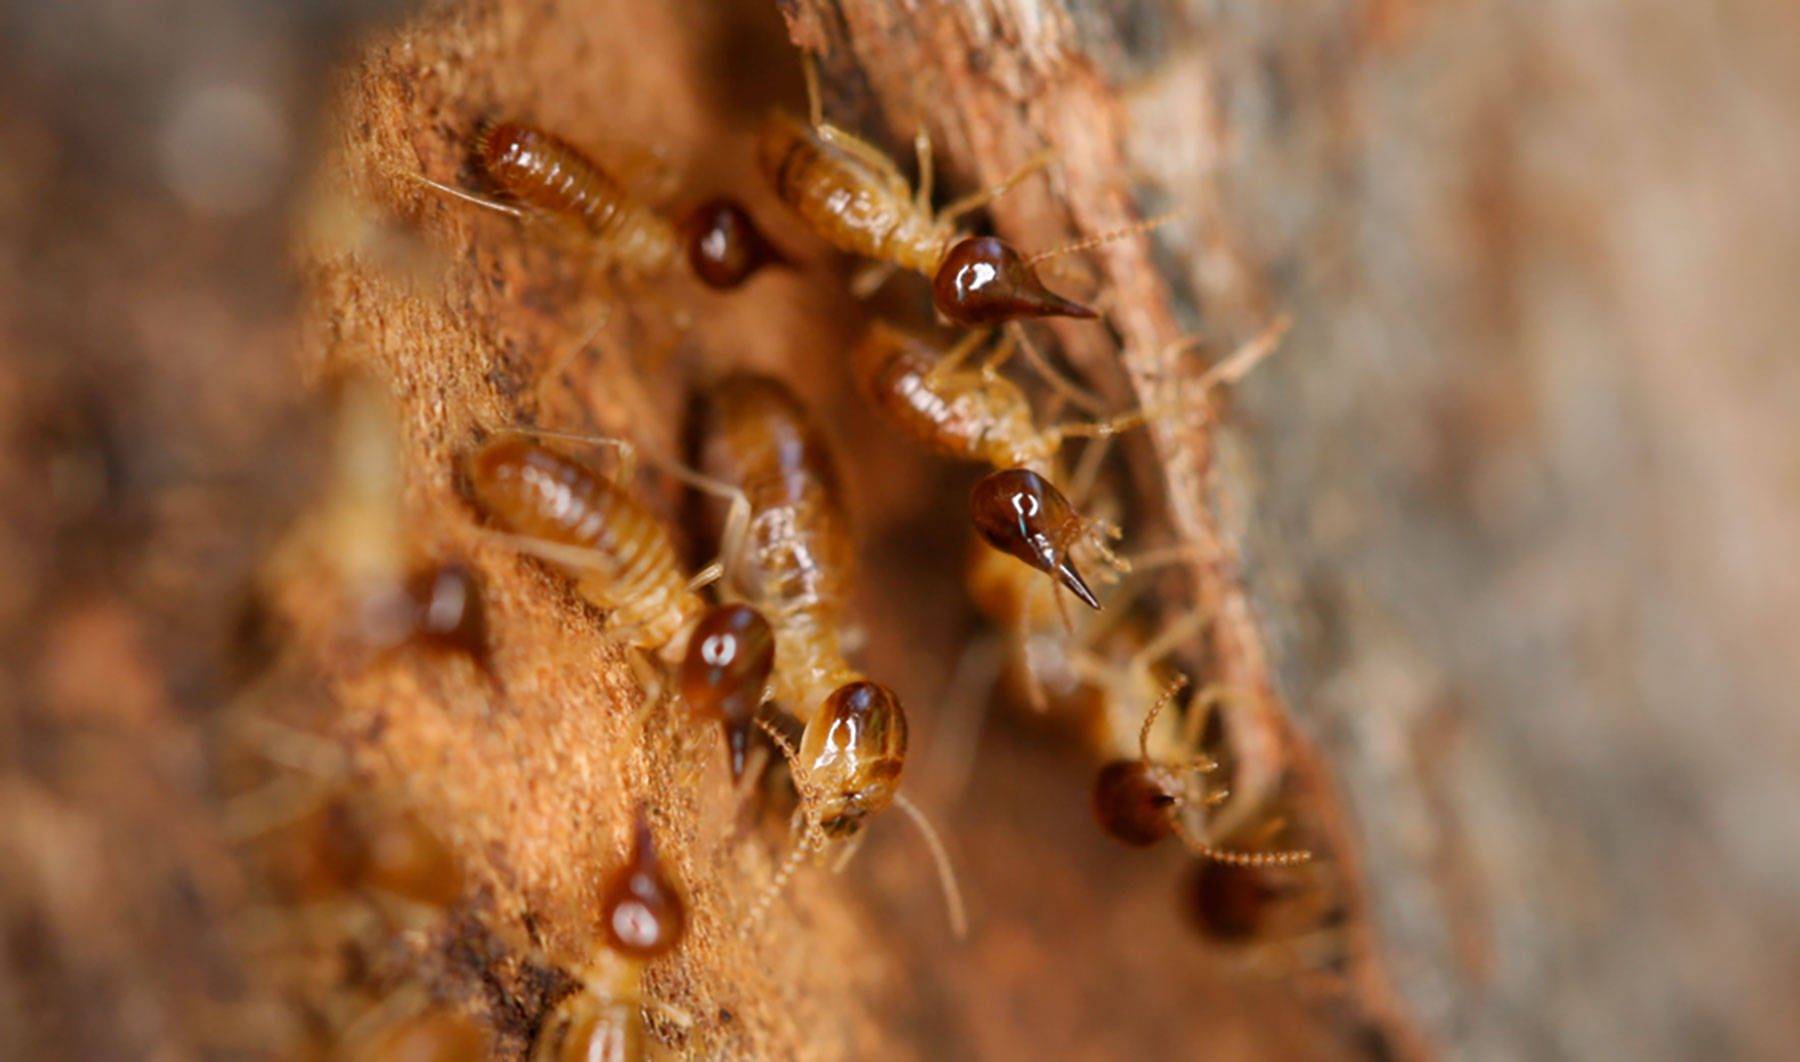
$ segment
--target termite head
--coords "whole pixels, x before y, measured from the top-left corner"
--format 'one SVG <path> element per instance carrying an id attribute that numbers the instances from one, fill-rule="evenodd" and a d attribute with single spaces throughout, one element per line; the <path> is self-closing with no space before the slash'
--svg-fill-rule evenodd
<path id="1" fill-rule="evenodd" d="M 726 736 L 733 779 L 741 778 L 756 714 L 773 668 L 775 649 L 773 629 L 759 611 L 746 605 L 736 604 L 711 609 L 703 615 L 692 631 L 678 677 L 681 696 L 693 713 L 721 721 Z"/>
<path id="2" fill-rule="evenodd" d="M 945 254 L 932 281 L 935 308 L 948 321 L 962 328 L 986 327 L 1015 319 L 1054 316 L 1097 318 L 1094 310 L 1052 293 L 1043 285 L 1035 270 L 1014 247 L 995 237 L 968 237 L 954 244 Z"/>
<path id="3" fill-rule="evenodd" d="M 1169 791 L 1161 771 L 1152 765 L 1139 761 L 1120 760 L 1106 764 L 1097 776 L 1092 796 L 1093 811 L 1100 825 L 1108 834 L 1130 845 L 1145 847 L 1154 845 L 1173 830 L 1173 815 L 1178 813 L 1178 797 Z"/>
<path id="4" fill-rule="evenodd" d="M 666 954 L 679 945 L 685 933 L 686 907 L 674 883 L 667 876 L 658 857 L 644 807 L 639 804 L 634 813 L 634 836 L 631 854 L 626 864 L 611 873 L 602 885 L 602 929 L 609 948 L 631 959 L 650 960 Z"/>
<path id="5" fill-rule="evenodd" d="M 701 204 L 688 215 L 683 234 L 691 267 L 702 282 L 716 290 L 728 290 L 738 287 L 764 265 L 784 264 L 786 260 L 762 234 L 741 204 L 732 198 L 718 197 Z"/>
<path id="6" fill-rule="evenodd" d="M 872 681 L 858 680 L 839 687 L 821 704 L 802 735 L 799 757 L 817 801 L 812 816 L 827 836 L 837 838 L 854 834 L 868 817 L 884 811 L 896 797 L 907 745 L 907 722 L 900 702 L 892 691 Z"/>
<path id="7" fill-rule="evenodd" d="M 486 668 L 489 656 L 488 629 L 479 585 L 472 570 L 461 562 L 448 562 L 419 572 L 409 581 L 408 594 L 416 610 L 414 624 L 417 636 L 428 644 L 463 653 Z"/>
<path id="8" fill-rule="evenodd" d="M 1097 609 L 1101 606 L 1075 567 L 1069 551 L 1085 531 L 1085 524 L 1061 492 L 1040 474 L 1020 467 L 991 473 L 976 484 L 970 498 L 971 515 L 977 531 L 988 544 L 1056 578 L 1088 606 Z"/>

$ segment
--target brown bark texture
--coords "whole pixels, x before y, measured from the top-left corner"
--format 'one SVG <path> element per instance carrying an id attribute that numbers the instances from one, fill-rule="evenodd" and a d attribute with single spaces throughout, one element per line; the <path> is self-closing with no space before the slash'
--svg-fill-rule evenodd
<path id="1" fill-rule="evenodd" d="M 1777 1058 L 1800 1034 L 1800 742 L 1793 719 L 1800 513 L 1797 309 L 1800 13 L 1776 2 L 1206 4 L 1193 0 L 671 0 L 484 0 L 403 10 L 191 0 L 167 7 L 41 5 L 2 16 L 0 238 L 0 1058 L 352 1056 L 404 1015 L 439 1010 L 472 1018 L 498 1058 L 520 1058 L 602 944 L 595 903 L 641 802 L 693 915 L 684 945 L 645 973 L 653 1051 L 688 1058 Z M 751 134 L 771 107 L 803 113 L 805 57 L 819 65 L 826 116 L 910 166 L 915 132 L 930 136 L 940 202 L 1050 159 L 975 221 L 1033 252 L 1179 210 L 1167 225 L 1053 260 L 1052 284 L 1099 303 L 1105 321 L 1032 326 L 1033 343 L 1112 407 L 1166 411 L 1102 467 L 1132 551 L 1180 545 L 1182 562 L 1152 573 L 1137 608 L 1166 630 L 1201 617 L 1170 661 L 1230 696 L 1209 739 L 1232 791 L 1209 825 L 1239 840 L 1280 821 L 1320 853 L 1298 916 L 1230 941 L 1191 926 L 1194 861 L 1174 844 L 1130 850 L 1098 833 L 1087 806 L 1097 751 L 989 688 L 1006 634 L 979 622 L 963 588 L 969 470 L 931 457 L 877 421 L 852 384 L 844 355 L 874 315 L 928 322 L 918 278 L 898 277 L 868 302 L 849 295 L 850 263 L 803 228 L 756 173 Z M 897 811 L 878 818 L 844 872 L 806 864 L 760 920 L 751 915 L 790 842 L 783 773 L 739 804 L 710 731 L 651 697 L 618 632 L 553 569 L 484 531 L 459 479 L 458 457 L 507 426 L 630 439 L 650 458 L 683 455 L 691 395 L 734 368 L 778 375 L 816 410 L 845 475 L 857 546 L 858 660 L 909 706 L 908 786 L 943 831 L 969 901 L 973 933 L 951 941 L 931 862 Z M 791 261 L 723 294 L 671 273 L 630 277 L 554 233 L 424 189 L 411 174 L 481 191 L 470 140 L 482 122 L 513 117 L 554 130 L 620 173 L 635 196 L 673 213 L 720 192 L 740 197 Z M 455 857 L 454 900 L 423 907 L 372 894 L 298 897 L 294 823 L 329 799 L 425 821 Z M 474 569 L 488 616 L 488 658 L 368 644 L 366 578 L 449 560 Z M 712 544 L 678 483 L 647 466 L 633 481 L 699 567 Z M 1192 382 L 1284 315 L 1293 328 L 1243 381 L 1196 401 Z"/>

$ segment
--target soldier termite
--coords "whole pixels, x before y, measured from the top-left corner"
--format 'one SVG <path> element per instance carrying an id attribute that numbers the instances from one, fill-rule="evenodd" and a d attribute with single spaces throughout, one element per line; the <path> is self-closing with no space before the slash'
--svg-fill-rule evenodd
<path id="1" fill-rule="evenodd" d="M 642 996 L 644 965 L 675 950 L 686 936 L 687 906 L 659 860 L 645 810 L 641 805 L 634 810 L 632 847 L 627 862 L 607 876 L 602 886 L 600 930 L 606 946 L 592 963 L 577 973 L 583 987 L 558 1005 L 543 1021 L 530 1055 L 532 1062 L 581 1062 L 600 1059 L 609 1062 L 640 1062 L 648 1056 L 642 1009 L 653 1005 L 684 1025 L 692 1021 L 679 1010 Z"/>
<path id="2" fill-rule="evenodd" d="M 1219 849 L 1205 841 L 1185 817 L 1189 810 L 1222 803 L 1227 794 L 1222 790 L 1206 792 L 1197 777 L 1215 767 L 1211 760 L 1198 755 L 1181 764 L 1152 759 L 1149 739 L 1160 713 L 1188 682 L 1180 676 L 1152 703 L 1139 733 L 1138 754 L 1136 760 L 1115 760 L 1102 767 L 1095 781 L 1092 802 L 1097 821 L 1109 835 L 1134 846 L 1150 846 L 1173 832 L 1193 853 L 1218 862 L 1247 867 L 1291 866 L 1311 859 L 1310 851 L 1242 852 Z M 1203 696 L 1216 695 L 1216 691 L 1203 691 Z"/>
<path id="3" fill-rule="evenodd" d="M 834 461 L 821 435 L 792 392 L 772 378 L 740 373 L 724 378 L 704 396 L 701 430 L 701 463 L 704 473 L 743 492 L 750 512 L 744 555 L 737 569 L 747 598 L 760 606 L 776 630 L 775 694 L 804 725 L 798 750 L 778 731 L 762 723 L 788 757 L 802 802 L 805 833 L 757 906 L 755 923 L 806 852 L 819 851 L 832 841 L 854 839 L 869 818 L 896 804 L 918 825 L 936 860 L 957 936 L 966 930 L 961 899 L 940 840 L 921 811 L 898 791 L 907 745 L 907 722 L 901 703 L 890 689 L 863 676 L 845 657 L 842 638 L 853 574 L 853 551 Z"/>
<path id="4" fill-rule="evenodd" d="M 768 116 L 757 131 L 758 164 L 775 191 L 815 232 L 838 249 L 883 263 L 879 278 L 897 266 L 930 279 L 935 309 L 944 320 L 962 328 L 983 329 L 1026 319 L 1046 317 L 1096 318 L 1097 311 L 1051 292 L 1036 274 L 1035 263 L 1143 232 L 1165 222 L 1163 217 L 1027 257 L 1002 238 L 968 235 L 958 228 L 958 219 L 1002 195 L 1043 166 L 1048 155 L 1035 159 L 998 184 L 960 199 L 933 213 L 931 202 L 933 173 L 929 141 L 922 125 L 915 139 L 920 181 L 915 192 L 886 153 L 825 120 L 814 64 L 805 62 L 810 125 L 778 112 Z M 1031 344 L 1025 343 L 1026 353 L 1051 386 L 1090 409 L 1094 400 L 1050 366 Z"/>
<path id="5" fill-rule="evenodd" d="M 729 654 L 715 635 L 737 629 L 746 638 L 754 637 L 754 625 L 737 606 L 710 608 L 697 592 L 696 579 L 685 575 L 671 536 L 658 519 L 637 500 L 629 488 L 604 477 L 580 461 L 518 434 L 497 436 L 471 455 L 463 465 L 475 503 L 508 533 L 507 541 L 575 576 L 577 591 L 591 603 L 610 612 L 610 622 L 628 643 L 679 670 L 681 694 L 695 714 L 722 720 L 735 771 L 742 770 L 742 754 L 774 655 L 735 641 Z"/>

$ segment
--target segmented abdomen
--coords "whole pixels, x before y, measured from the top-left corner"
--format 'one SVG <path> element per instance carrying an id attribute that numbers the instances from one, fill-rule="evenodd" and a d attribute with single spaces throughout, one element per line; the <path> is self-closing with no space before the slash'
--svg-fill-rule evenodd
<path id="1" fill-rule="evenodd" d="M 469 464 L 468 473 L 476 502 L 508 532 L 583 552 L 582 557 L 551 561 L 578 578 L 578 590 L 598 607 L 613 610 L 617 623 L 629 631 L 633 643 L 653 648 L 666 644 L 704 605 L 688 587 L 670 538 L 660 522 L 625 490 L 569 457 L 525 439 L 503 438 L 486 445 Z"/>
<path id="2" fill-rule="evenodd" d="M 778 195 L 821 237 L 843 251 L 895 264 L 929 276 L 934 272 L 948 242 L 927 217 L 922 219 L 909 198 L 895 196 L 884 178 L 842 150 L 821 140 L 810 128 L 786 115 L 776 114 L 766 119 L 759 130 L 757 144 L 759 166 Z"/>
<path id="3" fill-rule="evenodd" d="M 984 378 L 978 372 L 958 371 L 932 382 L 929 375 L 944 355 L 933 343 L 877 321 L 852 350 L 852 370 L 867 399 L 914 440 L 948 457 L 985 462 L 999 468 L 1023 465 L 1047 473 L 1046 462 L 1027 397 L 1003 377 Z"/>
<path id="4" fill-rule="evenodd" d="M 514 122 L 502 122 L 484 129 L 478 145 L 487 177 L 511 198 L 559 221 L 584 229 L 604 250 L 623 263 L 646 273 L 662 269 L 678 249 L 674 227 L 661 215 L 632 199 L 620 184 L 572 144 L 546 131 Z"/>

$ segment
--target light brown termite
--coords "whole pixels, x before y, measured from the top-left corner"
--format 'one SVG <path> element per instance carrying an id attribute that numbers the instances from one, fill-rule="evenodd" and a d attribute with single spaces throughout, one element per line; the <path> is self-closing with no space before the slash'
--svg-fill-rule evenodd
<path id="1" fill-rule="evenodd" d="M 692 1020 L 677 1009 L 642 996 L 642 981 L 645 964 L 673 952 L 686 936 L 687 904 L 659 860 L 645 809 L 640 805 L 634 811 L 632 848 L 626 862 L 607 876 L 601 889 L 600 928 L 606 946 L 578 976 L 583 987 L 559 1004 L 543 1021 L 531 1051 L 532 1062 L 640 1062 L 649 1055 L 641 1010 L 653 1005 L 685 1026 Z"/>
<path id="2" fill-rule="evenodd" d="M 869 818 L 896 804 L 919 826 L 937 862 L 957 935 L 965 930 L 961 902 L 942 845 L 920 810 L 898 792 L 908 742 L 905 712 L 895 693 L 853 668 L 844 654 L 841 630 L 847 618 L 854 554 L 835 464 L 820 432 L 795 396 L 784 385 L 768 377 L 740 373 L 726 377 L 707 392 L 701 416 L 701 466 L 706 475 L 743 492 L 750 512 L 743 557 L 737 563 L 746 596 L 759 605 L 776 629 L 775 694 L 804 725 L 798 750 L 778 731 L 759 720 L 787 756 L 800 797 L 807 830 L 756 909 L 759 917 L 805 853 L 822 849 L 830 841 L 853 839 Z"/>
<path id="3" fill-rule="evenodd" d="M 486 1029 L 467 1016 L 440 1009 L 432 1009 L 392 1022 L 363 1042 L 350 1045 L 337 1056 L 352 1062 L 480 1062 L 491 1057 L 492 1037 Z"/>
<path id="4" fill-rule="evenodd" d="M 497 201 L 413 174 L 409 176 L 446 194 L 519 218 L 538 217 L 571 233 L 605 259 L 632 275 L 653 276 L 666 272 L 678 257 L 686 257 L 700 282 L 719 290 L 736 288 L 763 266 L 784 261 L 736 200 L 720 197 L 699 205 L 678 222 L 633 196 L 618 180 L 569 141 L 535 126 L 513 120 L 484 125 L 476 139 L 477 158 L 486 177 L 510 202 Z"/>
<path id="5" fill-rule="evenodd" d="M 1151 706 L 1140 729 L 1137 758 L 1115 760 L 1102 767 L 1096 779 L 1092 797 L 1094 813 L 1103 830 L 1124 843 L 1145 848 L 1173 833 L 1195 854 L 1214 861 L 1248 867 L 1292 866 L 1310 860 L 1311 851 L 1243 852 L 1225 850 L 1209 844 L 1189 820 L 1188 812 L 1220 803 L 1229 795 L 1223 790 L 1206 791 L 1197 778 L 1217 766 L 1209 759 L 1198 754 L 1179 764 L 1151 757 L 1150 736 L 1161 712 L 1187 684 L 1185 677 L 1177 677 Z M 1203 697 L 1217 695 L 1217 689 L 1202 692 Z"/>
<path id="6" fill-rule="evenodd" d="M 463 468 L 476 504 L 494 520 L 520 549 L 541 557 L 574 577 L 577 591 L 591 603 L 610 612 L 611 622 L 628 643 L 679 670 L 681 695 L 694 713 L 722 721 L 735 768 L 741 772 L 743 750 L 772 665 L 772 654 L 745 643 L 746 652 L 725 653 L 716 635 L 737 629 L 747 637 L 761 637 L 739 606 L 709 607 L 684 571 L 669 531 L 630 491 L 575 458 L 517 434 L 504 434 L 485 444 L 468 458 Z"/>

